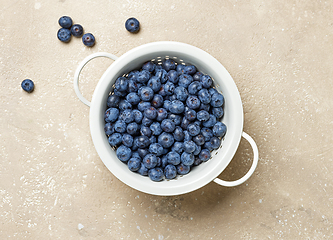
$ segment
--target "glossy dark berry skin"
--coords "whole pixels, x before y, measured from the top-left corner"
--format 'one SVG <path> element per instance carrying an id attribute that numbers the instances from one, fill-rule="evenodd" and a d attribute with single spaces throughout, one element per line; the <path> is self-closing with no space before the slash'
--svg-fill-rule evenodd
<path id="1" fill-rule="evenodd" d="M 59 25 L 63 28 L 70 29 L 73 23 L 72 19 L 68 16 L 62 16 L 58 21 Z"/>
<path id="2" fill-rule="evenodd" d="M 116 152 L 118 159 L 124 162 L 129 160 L 131 156 L 132 152 L 130 148 L 129 148 L 124 145 L 122 145 L 118 147 Z"/>
<path id="3" fill-rule="evenodd" d="M 62 42 L 67 43 L 71 40 L 71 31 L 68 29 L 64 28 L 60 28 L 57 33 L 57 35 L 58 39 Z"/>
<path id="4" fill-rule="evenodd" d="M 34 88 L 34 84 L 32 80 L 28 79 L 26 79 L 22 81 L 21 86 L 23 90 L 29 93 L 33 92 Z"/>
<path id="5" fill-rule="evenodd" d="M 81 37 L 83 34 L 83 27 L 79 24 L 74 24 L 71 28 L 71 34 L 75 37 Z"/>
<path id="6" fill-rule="evenodd" d="M 87 33 L 82 36 L 82 41 L 85 46 L 91 47 L 95 45 L 95 39 L 94 35 L 90 33 Z"/>
<path id="7" fill-rule="evenodd" d="M 130 32 L 131 33 L 137 33 L 140 29 L 140 23 L 136 18 L 132 17 L 132 18 L 127 19 L 125 23 L 125 26 L 126 30 Z"/>

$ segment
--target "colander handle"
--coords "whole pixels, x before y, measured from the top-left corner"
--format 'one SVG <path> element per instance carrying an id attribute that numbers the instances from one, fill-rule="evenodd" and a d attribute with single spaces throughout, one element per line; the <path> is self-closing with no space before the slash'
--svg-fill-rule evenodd
<path id="1" fill-rule="evenodd" d="M 241 178 L 237 180 L 233 181 L 225 181 L 218 178 L 215 178 L 214 181 L 216 183 L 223 186 L 228 187 L 232 187 L 237 186 L 243 183 L 247 180 L 249 179 L 249 178 L 254 172 L 257 166 L 259 157 L 258 148 L 255 142 L 252 137 L 250 137 L 247 133 L 243 132 L 242 133 L 242 137 L 244 137 L 250 144 L 253 150 L 253 162 L 251 167 L 247 173 Z"/>
<path id="2" fill-rule="evenodd" d="M 90 107 L 90 102 L 85 98 L 84 98 L 79 89 L 79 84 L 78 86 L 79 80 L 79 76 L 82 70 L 87 63 L 91 60 L 98 57 L 106 57 L 111 59 L 114 60 L 118 59 L 118 57 L 112 54 L 104 52 L 96 52 L 98 53 L 94 53 L 88 56 L 80 63 L 75 72 L 74 77 L 74 89 L 77 96 L 84 104 Z"/>

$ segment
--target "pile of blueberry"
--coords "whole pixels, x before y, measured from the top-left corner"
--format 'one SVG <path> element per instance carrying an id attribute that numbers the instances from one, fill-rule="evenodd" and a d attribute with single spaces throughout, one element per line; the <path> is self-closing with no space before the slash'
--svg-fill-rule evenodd
<path id="1" fill-rule="evenodd" d="M 160 181 L 164 179 L 174 179 L 178 175 L 187 174 L 192 168 L 210 159 L 212 150 L 219 148 L 226 131 L 226 125 L 220 121 L 224 114 L 224 96 L 213 87 L 213 78 L 198 71 L 195 66 L 178 64 L 173 59 L 164 59 L 161 64 L 156 64 L 151 61 L 144 63 L 141 69 L 132 71 L 125 75 L 117 78 L 114 86 L 107 100 L 107 108 L 104 115 L 105 123 L 104 129 L 110 145 L 115 149 L 118 159 L 127 164 L 129 170 L 147 176 L 154 181 Z"/>
<path id="2" fill-rule="evenodd" d="M 83 34 L 84 31 L 82 26 L 79 24 L 74 24 L 73 26 L 73 22 L 72 19 L 68 16 L 62 16 L 58 21 L 59 25 L 63 28 L 58 29 L 57 36 L 60 41 L 67 43 L 71 40 L 72 35 L 77 38 L 82 37 L 83 44 L 87 46 L 92 47 L 95 43 L 95 38 L 93 34 L 89 33 Z"/>

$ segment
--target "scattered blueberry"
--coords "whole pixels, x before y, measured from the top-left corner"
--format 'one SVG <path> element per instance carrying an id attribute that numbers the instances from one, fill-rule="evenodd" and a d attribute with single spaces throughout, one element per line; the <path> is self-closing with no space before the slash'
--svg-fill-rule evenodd
<path id="1" fill-rule="evenodd" d="M 87 33 L 82 36 L 82 41 L 84 45 L 90 47 L 94 46 L 95 42 L 95 38 L 93 34 L 89 33 Z"/>
<path id="2" fill-rule="evenodd" d="M 22 81 L 21 86 L 23 90 L 29 93 L 33 92 L 34 88 L 34 84 L 32 80 L 28 79 L 26 79 Z"/>
<path id="3" fill-rule="evenodd" d="M 71 31 L 68 29 L 64 28 L 60 28 L 57 33 L 57 36 L 60 41 L 67 43 L 71 40 Z"/>
<path id="4" fill-rule="evenodd" d="M 75 37 L 81 37 L 83 34 L 83 27 L 79 24 L 74 24 L 71 28 L 71 34 Z"/>
<path id="5" fill-rule="evenodd" d="M 138 20 L 136 18 L 132 17 L 132 18 L 127 19 L 125 23 L 125 26 L 126 30 L 132 33 L 137 33 L 140 29 L 140 24 Z"/>
<path id="6" fill-rule="evenodd" d="M 58 21 L 59 25 L 63 28 L 70 29 L 73 23 L 72 19 L 68 16 L 62 16 Z"/>

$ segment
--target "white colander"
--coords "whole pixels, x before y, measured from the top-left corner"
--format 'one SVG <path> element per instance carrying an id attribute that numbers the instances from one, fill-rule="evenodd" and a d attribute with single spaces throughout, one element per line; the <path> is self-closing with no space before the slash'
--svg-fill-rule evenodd
<path id="1" fill-rule="evenodd" d="M 231 187 L 236 186 L 244 182 L 253 174 L 258 162 L 258 149 L 253 139 L 243 131 L 243 110 L 240 95 L 236 86 L 232 78 L 226 69 L 216 59 L 206 52 L 196 47 L 184 43 L 165 41 L 145 44 L 135 48 L 124 54 L 119 58 L 111 54 L 102 52 L 92 54 L 84 59 L 77 68 L 74 78 L 74 89 L 79 99 L 85 104 L 90 107 L 90 129 L 93 142 L 96 149 L 101 159 L 105 165 L 111 172 L 115 176 L 121 181 L 131 187 L 140 191 L 151 194 L 167 196 L 184 194 L 200 188 L 213 181 L 223 186 Z M 225 100 L 223 121 L 227 127 L 227 132 L 222 142 L 222 146 L 217 150 L 212 152 L 212 159 L 193 168 L 188 174 L 173 180 L 164 180 L 160 182 L 153 182 L 147 177 L 131 172 L 124 163 L 117 159 L 116 153 L 110 146 L 107 138 L 104 132 L 104 113 L 106 109 L 106 101 L 113 84 L 118 77 L 135 69 L 139 69 L 145 61 L 154 60 L 158 62 L 165 58 L 172 58 L 179 64 L 194 64 L 200 72 L 208 74 L 213 78 L 216 88 L 223 93 Z M 97 85 L 90 102 L 83 97 L 79 90 L 78 82 L 80 73 L 84 66 L 91 60 L 97 57 L 106 57 L 115 60 L 102 76 Z M 226 167 L 232 159 L 239 145 L 241 136 L 248 140 L 253 149 L 253 162 L 251 167 L 247 173 L 241 178 L 235 181 L 224 181 L 217 178 Z"/>

